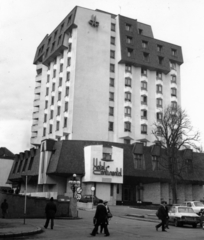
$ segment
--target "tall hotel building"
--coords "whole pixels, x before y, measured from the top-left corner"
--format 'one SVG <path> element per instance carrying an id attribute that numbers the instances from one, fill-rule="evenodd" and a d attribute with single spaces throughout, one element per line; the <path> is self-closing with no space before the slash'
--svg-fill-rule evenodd
<path id="1" fill-rule="evenodd" d="M 181 103 L 180 66 L 183 62 L 181 47 L 154 38 L 151 26 L 141 23 L 134 19 L 97 10 L 92 10 L 80 7 L 75 7 L 53 31 L 50 35 L 46 35 L 37 49 L 34 61 L 37 70 L 34 104 L 31 145 L 39 145 L 43 139 L 72 140 L 91 140 L 124 143 L 132 143 L 136 141 L 146 141 L 152 143 L 155 137 L 151 134 L 153 123 L 161 118 L 163 109 L 170 104 L 174 106 Z"/>

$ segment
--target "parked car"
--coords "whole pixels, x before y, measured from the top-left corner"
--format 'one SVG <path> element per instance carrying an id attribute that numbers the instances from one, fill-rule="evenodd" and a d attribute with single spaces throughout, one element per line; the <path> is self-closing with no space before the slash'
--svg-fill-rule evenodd
<path id="1" fill-rule="evenodd" d="M 191 207 L 181 206 L 172 206 L 169 211 L 169 220 L 170 224 L 172 222 L 176 227 L 181 226 L 185 225 L 184 224 L 188 225 L 192 225 L 195 229 L 196 228 L 198 223 L 200 223 L 200 218 L 194 211 Z"/>
<path id="2" fill-rule="evenodd" d="M 94 205 L 97 205 L 100 199 L 95 196 L 89 195 L 83 195 L 79 201 L 80 202 L 89 203 L 87 202 L 92 202 L 92 198 L 93 196 L 93 201 Z"/>
<path id="3" fill-rule="evenodd" d="M 199 215 L 204 211 L 204 204 L 202 202 L 198 201 L 188 201 L 184 202 L 184 205 L 188 207 L 191 207 L 194 211 L 196 213 Z"/>

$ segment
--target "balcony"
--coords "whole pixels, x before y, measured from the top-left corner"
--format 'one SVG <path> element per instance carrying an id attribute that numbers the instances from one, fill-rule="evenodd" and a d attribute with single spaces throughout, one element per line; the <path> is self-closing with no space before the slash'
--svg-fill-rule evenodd
<path id="1" fill-rule="evenodd" d="M 39 107 L 40 105 L 40 99 L 35 99 L 33 103 L 34 108 L 35 107 Z"/>
<path id="2" fill-rule="evenodd" d="M 42 73 L 38 74 L 37 73 L 35 81 L 37 82 L 41 82 L 42 80 Z"/>
<path id="3" fill-rule="evenodd" d="M 37 137 L 37 131 L 35 131 L 31 133 L 31 138 L 33 138 Z"/>
<path id="4" fill-rule="evenodd" d="M 33 112 L 32 118 L 35 119 L 39 119 L 39 111 L 35 112 Z"/>

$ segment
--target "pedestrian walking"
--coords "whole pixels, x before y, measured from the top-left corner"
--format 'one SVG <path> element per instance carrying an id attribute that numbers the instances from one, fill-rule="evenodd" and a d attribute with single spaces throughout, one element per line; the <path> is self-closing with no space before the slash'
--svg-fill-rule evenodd
<path id="1" fill-rule="evenodd" d="M 104 201 L 104 205 L 106 208 L 108 216 L 107 221 L 107 225 L 108 225 L 111 218 L 112 218 L 112 214 L 111 213 L 108 205 L 108 201 Z M 100 228 L 100 233 L 102 233 L 104 229 L 104 227 L 102 224 Z"/>
<path id="2" fill-rule="evenodd" d="M 165 206 L 166 214 L 167 214 L 166 221 L 165 228 L 169 229 L 169 214 L 168 216 L 169 209 L 167 205 L 167 202 L 165 202 Z"/>
<path id="3" fill-rule="evenodd" d="M 49 224 L 50 219 L 51 221 L 51 229 L 53 229 L 54 225 L 54 220 L 57 209 L 56 205 L 53 200 L 53 197 L 51 197 L 49 202 L 46 205 L 45 209 L 46 217 L 46 221 L 44 227 L 45 228 L 47 228 Z"/>
<path id="4" fill-rule="evenodd" d="M 99 202 L 97 206 L 94 218 L 94 225 L 95 225 L 93 230 L 91 234 L 89 235 L 95 236 L 98 231 L 98 228 L 101 224 L 103 226 L 105 234 L 105 236 L 109 236 L 110 235 L 108 229 L 107 224 L 108 226 L 108 215 L 107 210 L 102 200 L 99 200 Z"/>
<path id="5" fill-rule="evenodd" d="M 162 201 L 160 206 L 158 210 L 157 211 L 157 215 L 156 213 L 157 217 L 161 220 L 161 224 L 160 222 L 159 224 L 155 226 L 155 227 L 158 232 L 159 227 L 163 226 L 162 227 L 162 231 L 166 231 L 165 228 L 166 221 L 167 217 L 168 216 L 165 208 L 166 206 L 166 202 L 164 201 Z"/>
<path id="6" fill-rule="evenodd" d="M 8 211 L 8 204 L 6 199 L 5 198 L 1 205 L 2 214 L 2 218 L 5 218 Z"/>

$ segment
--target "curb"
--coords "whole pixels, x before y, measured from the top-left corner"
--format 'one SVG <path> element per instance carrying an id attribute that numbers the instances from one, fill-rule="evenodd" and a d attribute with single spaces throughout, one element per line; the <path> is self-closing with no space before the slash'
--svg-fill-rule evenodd
<path id="1" fill-rule="evenodd" d="M 43 229 L 39 227 L 37 227 L 36 230 L 22 232 L 16 233 L 10 233 L 0 234 L 0 238 L 9 238 L 13 237 L 26 236 L 31 235 L 38 234 L 43 232 Z"/>

